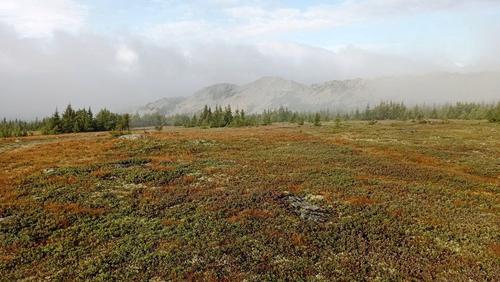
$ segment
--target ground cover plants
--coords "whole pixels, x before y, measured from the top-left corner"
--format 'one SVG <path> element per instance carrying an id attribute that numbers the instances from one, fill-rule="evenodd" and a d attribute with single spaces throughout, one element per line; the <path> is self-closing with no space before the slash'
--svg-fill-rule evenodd
<path id="1" fill-rule="evenodd" d="M 0 139 L 0 280 L 167 280 L 237 280 L 258 281 L 281 280 L 341 281 L 364 280 L 404 280 L 495 281 L 500 277 L 500 125 L 483 121 L 452 121 L 446 122 L 419 123 L 407 121 L 382 121 L 370 124 L 366 121 L 322 122 L 322 126 L 281 123 L 268 126 L 235 128 L 193 128 L 169 127 L 153 132 L 136 131 L 133 139 L 104 132 Z"/>

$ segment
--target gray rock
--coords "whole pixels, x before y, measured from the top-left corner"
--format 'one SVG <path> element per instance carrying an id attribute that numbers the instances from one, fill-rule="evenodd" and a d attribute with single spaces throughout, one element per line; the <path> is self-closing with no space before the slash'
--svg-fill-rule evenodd
<path id="1" fill-rule="evenodd" d="M 323 208 L 310 202 L 305 198 L 297 196 L 290 195 L 286 195 L 284 199 L 290 208 L 295 214 L 299 215 L 301 219 L 317 222 L 325 222 L 329 213 Z"/>
<path id="2" fill-rule="evenodd" d="M 126 134 L 128 135 L 123 135 L 117 138 L 124 140 L 135 140 L 144 138 L 144 135 L 140 134 Z"/>

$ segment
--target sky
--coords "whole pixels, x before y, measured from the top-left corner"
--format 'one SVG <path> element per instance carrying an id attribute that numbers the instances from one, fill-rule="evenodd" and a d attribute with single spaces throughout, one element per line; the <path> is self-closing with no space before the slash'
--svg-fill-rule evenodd
<path id="1" fill-rule="evenodd" d="M 124 111 L 164 97 L 184 96 L 211 84 L 225 82 L 241 84 L 250 82 L 263 76 L 277 76 L 308 84 L 331 80 L 388 76 L 412 75 L 435 72 L 469 72 L 496 71 L 500 69 L 500 0 L 377 0 L 291 1 L 186 0 L 0 0 L 0 117 L 15 118 L 29 118 L 45 116 L 70 103 L 76 107 L 109 108 L 116 111 Z"/>

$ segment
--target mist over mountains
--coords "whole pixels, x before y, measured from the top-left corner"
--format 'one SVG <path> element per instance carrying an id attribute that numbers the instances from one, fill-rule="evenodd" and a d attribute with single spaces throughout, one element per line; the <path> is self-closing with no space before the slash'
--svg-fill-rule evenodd
<path id="1" fill-rule="evenodd" d="M 204 88 L 187 97 L 164 98 L 146 105 L 137 111 L 142 114 L 157 112 L 166 115 L 194 113 L 200 110 L 205 106 L 226 105 L 252 113 L 256 113 L 271 109 L 276 109 L 282 106 L 296 111 L 316 111 L 320 110 L 347 111 L 372 105 L 385 101 L 403 102 L 408 105 L 421 104 L 439 104 L 459 102 L 495 102 L 500 100 L 500 72 L 462 73 L 437 73 L 415 76 L 385 77 L 369 79 L 334 80 L 316 84 L 307 85 L 277 77 L 263 77 L 255 81 L 241 85 L 226 83 L 215 84 Z"/>

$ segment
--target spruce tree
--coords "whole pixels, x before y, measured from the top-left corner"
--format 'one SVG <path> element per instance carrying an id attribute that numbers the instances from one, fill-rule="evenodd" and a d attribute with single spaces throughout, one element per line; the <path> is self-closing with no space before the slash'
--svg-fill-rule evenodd
<path id="1" fill-rule="evenodd" d="M 321 126 L 321 118 L 319 113 L 316 113 L 314 117 L 314 126 Z"/>
<path id="2" fill-rule="evenodd" d="M 107 131 L 116 129 L 117 122 L 117 118 L 115 114 L 111 113 L 110 111 L 106 109 L 101 109 L 96 116 L 95 123 L 96 121 L 96 130 L 99 131 Z"/>
<path id="3" fill-rule="evenodd" d="M 242 109 L 240 112 L 240 121 L 242 126 L 247 126 L 248 124 L 248 122 L 246 120 L 245 111 Z"/>
<path id="4" fill-rule="evenodd" d="M 86 132 L 94 131 L 94 122 L 93 115 L 90 106 L 86 112 L 86 118 L 85 116 L 83 127 Z"/>
<path id="5" fill-rule="evenodd" d="M 299 125 L 304 125 L 304 122 L 305 120 L 303 115 L 300 115 L 297 119 L 298 126 Z"/>
<path id="6" fill-rule="evenodd" d="M 50 118 L 44 119 L 43 127 L 41 128 L 42 134 L 57 134 L 61 133 L 60 126 L 61 121 L 60 120 L 59 114 L 57 108 L 54 113 Z"/>
<path id="7" fill-rule="evenodd" d="M 490 122 L 500 122 L 500 102 L 498 102 L 498 104 L 494 107 L 491 108 L 488 112 L 487 117 Z"/>
<path id="8" fill-rule="evenodd" d="M 264 111 L 262 119 L 262 125 L 270 125 L 272 124 L 271 115 L 269 111 Z"/>
<path id="9" fill-rule="evenodd" d="M 75 121 L 76 114 L 74 110 L 72 109 L 71 104 L 68 104 L 68 105 L 62 116 L 61 124 L 62 130 L 65 133 L 69 133 L 74 131 Z"/>
<path id="10" fill-rule="evenodd" d="M 85 109 L 80 109 L 76 111 L 74 124 L 73 128 L 73 132 L 86 132 L 85 125 L 87 117 L 87 113 Z"/>
<path id="11" fill-rule="evenodd" d="M 127 113 L 122 116 L 122 130 L 128 130 L 126 131 L 130 130 L 130 115 Z"/>
<path id="12" fill-rule="evenodd" d="M 228 126 L 232 123 L 233 119 L 232 110 L 231 112 L 231 107 L 228 105 L 225 110 L 223 118 L 223 126 Z"/>
<path id="13" fill-rule="evenodd" d="M 196 127 L 198 123 L 198 118 L 196 114 L 194 114 L 190 121 L 189 126 L 190 127 Z"/>

